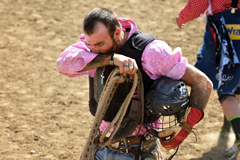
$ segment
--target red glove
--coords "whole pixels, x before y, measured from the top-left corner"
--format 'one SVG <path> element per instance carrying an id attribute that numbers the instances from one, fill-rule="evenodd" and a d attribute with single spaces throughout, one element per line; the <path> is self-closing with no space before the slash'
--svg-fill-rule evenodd
<path id="1" fill-rule="evenodd" d="M 163 147 L 168 150 L 173 149 L 179 146 L 187 137 L 192 130 L 192 127 L 201 120 L 204 114 L 202 110 L 192 107 L 188 107 L 184 116 L 184 118 L 180 125 L 163 131 L 158 133 L 158 136 Z M 168 137 L 168 139 L 165 138 Z"/>

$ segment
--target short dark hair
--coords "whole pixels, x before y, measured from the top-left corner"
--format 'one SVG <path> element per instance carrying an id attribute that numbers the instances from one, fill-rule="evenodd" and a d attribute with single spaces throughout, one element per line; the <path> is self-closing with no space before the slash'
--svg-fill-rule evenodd
<path id="1" fill-rule="evenodd" d="M 96 27 L 99 22 L 103 23 L 104 24 L 106 28 L 108 28 L 110 36 L 114 36 L 113 35 L 117 27 L 121 28 L 121 26 L 119 22 L 118 21 L 117 15 L 112 11 L 108 9 L 104 8 L 95 8 L 89 12 L 84 19 L 83 28 L 84 32 L 89 35 L 93 34 Z"/>

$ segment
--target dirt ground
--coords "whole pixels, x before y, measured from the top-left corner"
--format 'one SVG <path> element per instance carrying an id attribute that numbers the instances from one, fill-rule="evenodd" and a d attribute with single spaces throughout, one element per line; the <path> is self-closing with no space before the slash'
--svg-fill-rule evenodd
<path id="1" fill-rule="evenodd" d="M 175 23 L 175 17 L 187 0 L 176 1 L 168 0 L 147 0 L 143 1 L 131 0 L 123 0 L 119 1 L 107 0 L 0 0 L 0 77 L 0 160 L 37 160 L 41 159 L 48 160 L 77 160 L 80 156 L 88 135 L 94 118 L 88 110 L 88 77 L 84 76 L 71 79 L 58 73 L 56 69 L 56 60 L 63 50 L 71 44 L 76 42 L 82 30 L 82 20 L 89 11 L 95 7 L 105 7 L 111 9 L 116 12 L 119 17 L 126 17 L 130 18 L 136 22 L 139 30 L 152 34 L 162 40 L 166 41 L 172 48 L 181 47 L 183 52 L 183 56 L 187 57 L 190 64 L 194 64 L 196 60 L 196 55 L 201 45 L 205 24 L 205 22 L 197 19 L 187 24 L 183 30 L 178 29 Z M 177 154 L 173 159 L 178 160 L 224 160 L 228 159 L 222 156 L 222 151 L 227 148 L 230 147 L 234 140 L 234 135 L 231 133 L 228 139 L 219 139 L 219 131 L 223 121 L 223 114 L 215 92 L 213 92 L 203 120 L 195 126 L 198 140 L 196 143 L 194 134 L 190 134 L 188 138 L 181 145 Z M 169 151 L 162 149 L 163 157 L 168 158 L 175 150 Z"/>

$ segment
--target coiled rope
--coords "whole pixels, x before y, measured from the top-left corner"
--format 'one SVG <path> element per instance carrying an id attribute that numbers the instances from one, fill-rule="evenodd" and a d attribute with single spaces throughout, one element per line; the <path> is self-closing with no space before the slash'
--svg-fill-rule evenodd
<path id="1" fill-rule="evenodd" d="M 89 160 L 91 156 L 93 144 L 96 137 L 96 135 L 99 130 L 100 123 L 101 123 L 105 115 L 105 113 L 110 103 L 117 88 L 119 84 L 124 82 L 126 80 L 126 76 L 121 75 L 119 72 L 119 68 L 117 66 L 109 75 L 107 80 L 100 97 L 94 121 L 91 130 L 84 148 L 81 155 L 80 160 Z M 100 136 L 98 145 L 102 147 L 110 145 L 112 139 L 116 133 L 125 115 L 130 102 L 133 95 L 138 84 L 142 85 L 141 81 L 138 80 L 142 78 L 138 76 L 142 74 L 139 71 L 135 74 L 134 75 L 133 84 L 131 89 L 121 106 L 117 114 L 111 123 L 108 127 Z M 113 131 L 110 136 L 106 139 L 106 137 L 110 130 L 115 124 L 115 127 Z M 140 86 L 140 89 L 142 89 L 142 86 Z M 141 97 L 142 101 L 143 97 Z"/>

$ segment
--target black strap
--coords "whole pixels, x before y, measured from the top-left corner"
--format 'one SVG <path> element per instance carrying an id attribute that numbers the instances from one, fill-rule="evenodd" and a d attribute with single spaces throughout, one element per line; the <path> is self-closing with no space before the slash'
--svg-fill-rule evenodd
<path id="1" fill-rule="evenodd" d="M 172 159 L 176 154 L 178 152 L 179 146 L 178 146 L 176 150 L 167 160 L 172 160 Z"/>
<path id="2" fill-rule="evenodd" d="M 238 1 L 238 0 L 232 0 L 231 7 L 234 8 L 239 8 L 237 7 Z"/>

